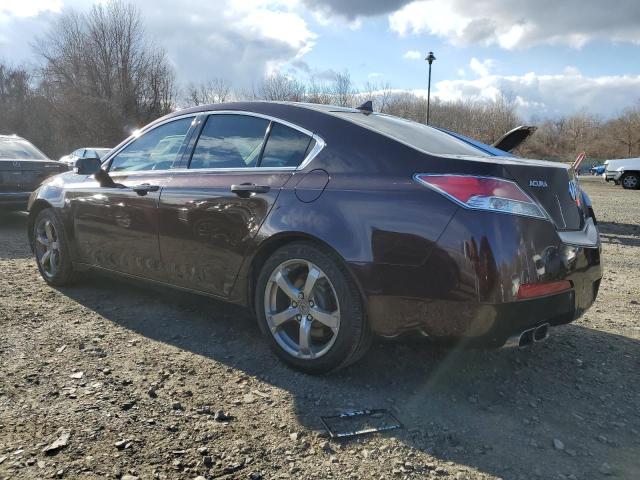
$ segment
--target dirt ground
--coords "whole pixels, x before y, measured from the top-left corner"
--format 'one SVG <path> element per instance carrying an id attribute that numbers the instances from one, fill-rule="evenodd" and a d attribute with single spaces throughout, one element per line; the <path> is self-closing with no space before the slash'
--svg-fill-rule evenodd
<path id="1" fill-rule="evenodd" d="M 209 299 L 142 286 L 91 275 L 72 288 L 52 289 L 41 280 L 26 243 L 24 214 L 0 215 L 0 478 L 146 478 L 303 479 L 438 478 L 467 479 L 557 479 L 640 478 L 640 191 L 626 191 L 593 177 L 583 180 L 601 223 L 606 271 L 597 302 L 581 320 L 552 330 L 549 341 L 526 350 L 470 351 L 436 349 L 423 341 L 377 342 L 362 362 L 331 376 L 312 377 L 290 371 L 271 354 L 252 319 L 242 310 Z M 404 423 L 404 429 L 339 442 L 326 439 L 318 416 L 355 408 L 389 408 Z"/>

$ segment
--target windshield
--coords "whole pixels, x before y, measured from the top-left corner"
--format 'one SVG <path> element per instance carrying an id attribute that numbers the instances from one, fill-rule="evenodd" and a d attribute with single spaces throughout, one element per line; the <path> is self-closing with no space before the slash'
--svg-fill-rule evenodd
<path id="1" fill-rule="evenodd" d="M 397 117 L 377 113 L 366 115 L 359 112 L 343 111 L 334 111 L 330 113 L 376 131 L 422 151 L 437 155 L 489 156 L 485 151 L 459 140 L 452 136 L 429 126 Z"/>
<path id="2" fill-rule="evenodd" d="M 4 159 L 27 160 L 46 160 L 47 158 L 35 147 L 27 141 L 20 139 L 9 139 L 5 140 L 0 140 L 0 158 Z"/>
<path id="3" fill-rule="evenodd" d="M 94 154 L 99 158 L 100 158 L 104 157 L 107 153 L 111 151 L 111 149 L 107 148 L 95 148 L 86 151 L 85 156 L 89 156 L 90 154 Z"/>

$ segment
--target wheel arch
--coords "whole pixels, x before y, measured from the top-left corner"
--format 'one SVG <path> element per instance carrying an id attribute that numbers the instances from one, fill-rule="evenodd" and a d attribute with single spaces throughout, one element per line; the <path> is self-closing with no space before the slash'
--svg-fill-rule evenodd
<path id="1" fill-rule="evenodd" d="M 246 302 L 252 313 L 255 313 L 254 302 L 255 290 L 258 277 L 263 266 L 269 257 L 278 249 L 288 244 L 296 242 L 305 242 L 313 245 L 334 255 L 346 270 L 355 284 L 360 294 L 365 314 L 368 313 L 366 298 L 363 287 L 345 260 L 336 249 L 326 242 L 315 236 L 305 232 L 292 231 L 294 232 L 282 232 L 274 235 L 264 240 L 260 245 L 251 259 L 247 270 L 246 279 Z"/>

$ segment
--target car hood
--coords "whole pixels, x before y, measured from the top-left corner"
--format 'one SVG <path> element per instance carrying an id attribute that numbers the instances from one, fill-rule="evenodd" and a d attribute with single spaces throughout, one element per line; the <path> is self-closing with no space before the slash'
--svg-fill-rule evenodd
<path id="1" fill-rule="evenodd" d="M 640 169 L 640 158 L 629 158 L 625 159 L 619 159 L 609 160 L 605 161 L 605 165 L 607 170 L 614 171 L 621 167 L 628 168 L 636 168 Z"/>

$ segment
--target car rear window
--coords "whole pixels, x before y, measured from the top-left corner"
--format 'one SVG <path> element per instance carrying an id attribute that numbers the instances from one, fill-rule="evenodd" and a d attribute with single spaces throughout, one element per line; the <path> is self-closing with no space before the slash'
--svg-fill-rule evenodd
<path id="1" fill-rule="evenodd" d="M 4 159 L 27 160 L 46 160 L 47 158 L 35 147 L 27 141 L 18 139 L 12 140 L 0 140 L 0 158 Z"/>
<path id="2" fill-rule="evenodd" d="M 278 123 L 273 122 L 270 134 L 264 150 L 260 166 L 268 168 L 281 167 L 295 167 L 299 166 L 305 157 L 311 141 L 311 137 L 303 133 Z"/>
<path id="3" fill-rule="evenodd" d="M 344 111 L 331 111 L 332 114 L 385 135 L 417 149 L 437 155 L 489 156 L 486 152 L 463 142 L 446 133 L 416 122 L 388 115 L 375 113 L 367 115 L 360 112 Z"/>

